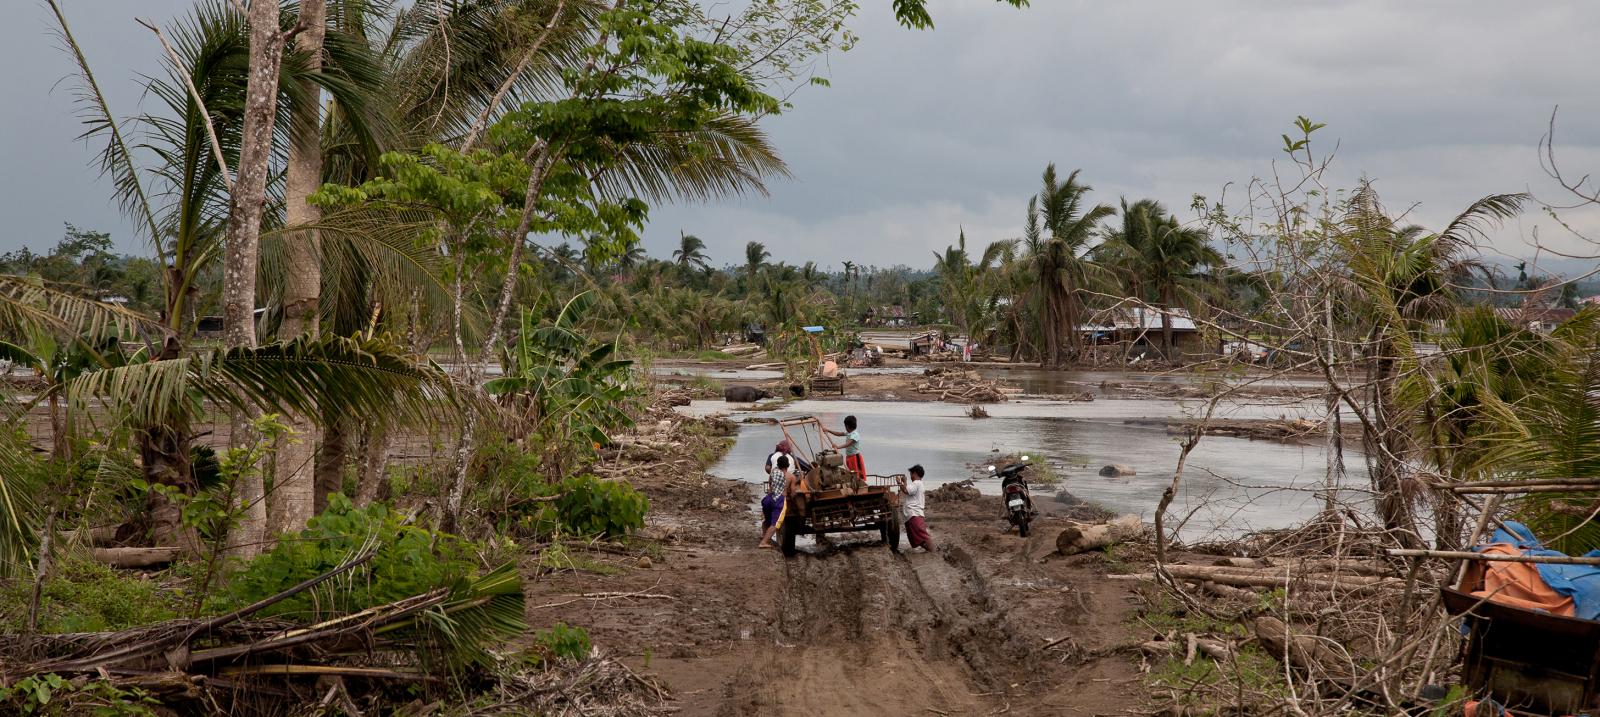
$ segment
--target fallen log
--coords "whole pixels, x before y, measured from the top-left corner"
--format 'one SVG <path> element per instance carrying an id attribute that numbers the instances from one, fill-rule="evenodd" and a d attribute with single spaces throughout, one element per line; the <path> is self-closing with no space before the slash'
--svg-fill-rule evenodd
<path id="1" fill-rule="evenodd" d="M 1137 537 L 1143 533 L 1143 524 L 1138 516 L 1127 515 L 1106 523 L 1094 524 L 1078 524 L 1070 525 L 1058 534 L 1056 540 L 1057 551 L 1063 555 L 1073 555 L 1094 550 L 1101 550 L 1111 545 Z"/>
<path id="2" fill-rule="evenodd" d="M 1573 556 L 1540 556 L 1487 554 L 1465 551 L 1418 550 L 1406 549 L 1389 549 L 1388 554 L 1397 557 L 1424 557 L 1502 562 L 1579 565 L 1600 565 L 1600 558 Z"/>
<path id="3" fill-rule="evenodd" d="M 1254 622 L 1254 633 L 1269 653 L 1281 660 L 1287 659 L 1290 665 L 1320 676 L 1324 676 L 1339 680 L 1349 680 L 1355 675 L 1351 659 L 1325 641 L 1316 637 L 1292 634 L 1285 623 L 1273 616 L 1260 616 Z"/>
<path id="4" fill-rule="evenodd" d="M 119 548 L 95 548 L 91 550 L 91 555 L 94 560 L 119 568 L 145 568 L 163 565 L 173 562 L 181 553 L 183 549 L 175 547 L 151 547 L 147 548 L 131 547 L 121 547 Z"/>
<path id="5" fill-rule="evenodd" d="M 62 544 L 73 545 L 85 545 L 91 547 L 98 547 L 110 545 L 115 541 L 119 526 L 100 526 L 79 530 L 64 530 L 57 533 Z"/>
<path id="6" fill-rule="evenodd" d="M 1259 600 L 1260 594 L 1254 591 L 1217 583 L 1213 581 L 1207 580 L 1198 582 L 1200 589 L 1219 597 L 1255 602 Z"/>
<path id="7" fill-rule="evenodd" d="M 1173 577 L 1197 580 L 1212 580 L 1219 583 L 1226 584 L 1272 587 L 1281 586 L 1286 583 L 1341 584 L 1347 586 L 1367 586 L 1402 583 L 1399 579 L 1337 573 L 1323 573 L 1303 572 L 1282 568 L 1251 569 L 1217 566 L 1167 565 L 1166 569 Z"/>

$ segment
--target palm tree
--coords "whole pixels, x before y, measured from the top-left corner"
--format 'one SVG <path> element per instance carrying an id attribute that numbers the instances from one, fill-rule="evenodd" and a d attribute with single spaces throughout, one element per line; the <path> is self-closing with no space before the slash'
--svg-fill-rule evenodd
<path id="1" fill-rule="evenodd" d="M 1404 430 L 1404 408 L 1395 393 L 1399 375 L 1417 366 L 1413 340 L 1422 320 L 1447 316 L 1456 304 L 1452 283 L 1481 268 L 1472 255 L 1474 239 L 1482 236 L 1483 229 L 1516 214 L 1527 195 L 1492 195 L 1476 201 L 1437 234 L 1415 226 L 1399 226 L 1385 214 L 1375 191 L 1364 182 L 1351 198 L 1333 239 L 1348 267 L 1350 280 L 1371 323 L 1367 333 L 1371 419 L 1363 434 L 1378 515 L 1397 540 L 1412 547 L 1421 546 L 1403 487 L 1411 436 Z"/>
<path id="2" fill-rule="evenodd" d="M 1155 200 L 1141 200 L 1130 206 L 1124 198 L 1122 202 L 1122 223 L 1120 228 L 1108 232 L 1105 243 L 1096 248 L 1102 263 L 1115 267 L 1126 281 L 1129 296 L 1141 301 L 1151 299 L 1161 313 L 1162 356 L 1170 361 L 1175 355 L 1172 335 L 1171 310 L 1185 304 L 1193 308 L 1198 302 L 1198 291 L 1207 285 L 1200 273 L 1201 268 L 1221 266 L 1224 258 L 1207 243 L 1209 238 L 1203 230 L 1184 227 Z"/>
<path id="3" fill-rule="evenodd" d="M 765 266 L 767 259 L 771 256 L 762 243 L 754 241 L 749 241 L 746 246 L 745 252 L 746 258 L 746 274 L 753 279 L 760 269 Z"/>
<path id="4" fill-rule="evenodd" d="M 1044 339 L 1044 365 L 1059 368 L 1076 355 L 1080 342 L 1079 329 L 1082 301 L 1080 294 L 1093 268 L 1093 263 L 1086 255 L 1097 223 L 1116 212 L 1111 206 L 1096 205 L 1084 211 L 1083 204 L 1090 187 L 1077 182 L 1079 170 L 1074 170 L 1063 183 L 1058 181 L 1053 162 L 1044 170 L 1042 192 L 1029 200 L 1023 241 L 1027 251 L 1028 272 L 1036 279 L 1036 289 L 1042 308 L 1040 323 Z"/>
<path id="5" fill-rule="evenodd" d="M 940 288 L 945 298 L 944 311 L 960 332 L 970 340 L 978 339 L 998 304 L 998 294 L 993 291 L 995 267 L 1012 245 L 1008 241 L 995 242 L 988 245 L 979 261 L 974 264 L 968 253 L 963 229 L 958 236 L 958 245 L 947 247 L 943 253 L 935 252 L 935 273 L 939 276 Z"/>
<path id="6" fill-rule="evenodd" d="M 812 291 L 822 282 L 823 276 L 814 261 L 808 261 L 799 269 L 798 276 L 799 280 L 803 284 L 807 291 Z"/>
<path id="7" fill-rule="evenodd" d="M 617 268 L 624 271 L 638 267 L 642 265 L 649 260 L 648 254 L 642 246 L 635 243 L 628 247 L 626 251 L 616 258 L 616 264 Z"/>
<path id="8" fill-rule="evenodd" d="M 680 231 L 680 247 L 672 252 L 672 258 L 685 273 L 694 268 L 703 269 L 708 266 L 708 258 L 704 252 L 706 247 L 705 242 L 695 235 L 686 234 Z"/>

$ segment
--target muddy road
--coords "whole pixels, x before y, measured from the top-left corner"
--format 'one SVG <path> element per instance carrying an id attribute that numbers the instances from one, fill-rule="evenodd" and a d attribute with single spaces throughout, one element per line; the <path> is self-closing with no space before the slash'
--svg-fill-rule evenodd
<path id="1" fill-rule="evenodd" d="M 764 715 L 1118 715 L 1141 704 L 1143 684 L 1129 617 L 1138 600 L 1130 583 L 1105 580 L 1108 563 L 1100 554 L 1067 558 L 1049 555 L 1066 507 L 1050 502 L 1028 541 L 1003 531 L 995 498 L 929 503 L 929 521 L 937 549 L 894 554 L 874 536 L 842 534 L 825 546 L 807 544 L 795 559 L 756 546 L 757 522 L 747 484 L 699 476 L 691 479 L 654 477 L 639 482 L 653 501 L 646 534 L 657 546 L 648 558 L 596 555 L 584 570 L 529 569 L 529 620 L 537 625 L 560 621 L 588 627 L 597 649 L 623 656 L 633 669 L 664 681 L 678 714 L 727 716 Z"/>

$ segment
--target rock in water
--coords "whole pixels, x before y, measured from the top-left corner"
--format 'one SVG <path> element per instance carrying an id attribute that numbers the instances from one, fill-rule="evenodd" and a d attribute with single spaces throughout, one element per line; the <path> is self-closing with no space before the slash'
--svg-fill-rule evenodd
<path id="1" fill-rule="evenodd" d="M 1099 471 L 1099 475 L 1105 477 L 1123 477 L 1136 475 L 1135 469 L 1130 466 L 1119 464 L 1112 464 L 1102 467 Z"/>
<path id="2" fill-rule="evenodd" d="M 753 402 L 770 397 L 769 393 L 763 389 L 751 386 L 730 386 L 724 389 L 724 397 L 726 402 Z"/>

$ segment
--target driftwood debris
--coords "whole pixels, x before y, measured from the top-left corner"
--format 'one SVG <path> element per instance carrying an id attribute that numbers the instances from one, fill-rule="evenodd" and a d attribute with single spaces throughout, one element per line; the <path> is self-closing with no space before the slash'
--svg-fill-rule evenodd
<path id="1" fill-rule="evenodd" d="M 110 548 L 95 548 L 90 551 L 93 559 L 113 567 L 129 569 L 162 566 L 170 563 L 182 553 L 182 549 L 175 547 L 114 547 Z"/>
<path id="2" fill-rule="evenodd" d="M 939 396 L 937 400 L 976 404 L 1005 402 L 1011 391 L 997 383 L 983 378 L 975 371 L 969 368 L 940 366 L 927 369 L 924 375 L 928 380 L 916 385 L 913 389 L 919 393 Z"/>
<path id="3" fill-rule="evenodd" d="M 1339 680 L 1348 680 L 1354 676 L 1350 659 L 1326 640 L 1311 636 L 1294 634 L 1283 621 L 1271 616 L 1260 616 L 1254 622 L 1254 633 L 1269 653 L 1280 659 L 1287 659 L 1291 665 L 1315 674 Z"/>
<path id="4" fill-rule="evenodd" d="M 333 676 L 346 681 L 365 680 L 370 687 L 401 681 L 432 683 L 449 680 L 448 660 L 425 659 L 418 651 L 443 648 L 439 619 L 477 621 L 476 610 L 499 616 L 479 627 L 445 626 L 456 635 L 473 637 L 442 649 L 486 649 L 490 643 L 469 642 L 518 633 L 526 627 L 503 616 L 524 614 L 518 574 L 508 565 L 477 578 L 470 587 L 441 588 L 386 604 L 378 605 L 308 624 L 258 616 L 264 610 L 350 572 L 369 561 L 377 551 L 371 548 L 332 570 L 232 612 L 204 619 L 180 619 L 113 632 L 29 635 L 4 651 L 11 679 L 46 673 L 105 680 L 122 687 L 140 687 L 163 701 L 198 701 L 213 705 L 216 700 L 277 699 L 305 693 L 305 688 Z M 104 550 L 144 550 L 154 560 L 158 549 L 99 549 Z"/>
<path id="5" fill-rule="evenodd" d="M 1164 570 L 1174 578 L 1213 582 L 1217 584 L 1241 587 L 1294 587 L 1329 590 L 1367 590 L 1388 587 L 1403 587 L 1404 583 L 1401 579 L 1363 575 L 1353 575 L 1341 573 L 1321 573 L 1281 568 L 1252 569 L 1222 566 L 1167 565 Z"/>
<path id="6" fill-rule="evenodd" d="M 1145 527 L 1138 516 L 1128 515 L 1105 523 L 1091 524 L 1076 524 L 1070 525 L 1058 533 L 1056 540 L 1057 551 L 1063 555 L 1074 555 L 1095 550 L 1101 550 L 1111 545 L 1137 537 L 1143 533 Z"/>

